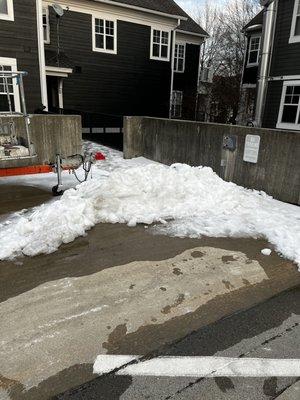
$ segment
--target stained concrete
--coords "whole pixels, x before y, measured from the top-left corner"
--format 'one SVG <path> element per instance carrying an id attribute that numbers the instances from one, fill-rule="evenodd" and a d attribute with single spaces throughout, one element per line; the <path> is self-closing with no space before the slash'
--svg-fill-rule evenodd
<path id="1" fill-rule="evenodd" d="M 6 168 L 21 167 L 25 166 L 54 163 L 56 154 L 60 154 L 63 158 L 69 156 L 76 154 L 81 154 L 82 148 L 82 132 L 81 117 L 77 115 L 60 115 L 50 114 L 36 115 L 30 115 L 30 136 L 31 142 L 34 146 L 37 157 L 10 160 L 4 159 L 0 159 L 0 168 Z M 24 125 L 24 118 L 19 116 L 3 116 L 2 121 L 13 122 L 15 126 L 16 136 L 20 138 L 21 142 L 26 144 L 27 140 Z"/>
<path id="2" fill-rule="evenodd" d="M 97 355 L 102 353 L 127 354 L 144 354 L 155 351 L 166 344 L 179 340 L 189 333 L 243 309 L 248 308 L 300 283 L 300 276 L 295 265 L 279 257 L 274 251 L 270 257 L 263 256 L 259 250 L 269 246 L 264 240 L 214 238 L 184 239 L 156 236 L 142 226 L 131 228 L 123 225 L 99 224 L 83 237 L 63 246 L 56 253 L 30 258 L 25 258 L 0 263 L 0 279 L 1 349 L 0 378 L 0 399 L 18 399 L 42 400 L 92 379 L 92 365 Z M 114 380 L 108 378 L 103 384 L 114 388 L 114 400 L 131 385 L 131 378 L 119 377 L 117 387 Z"/>

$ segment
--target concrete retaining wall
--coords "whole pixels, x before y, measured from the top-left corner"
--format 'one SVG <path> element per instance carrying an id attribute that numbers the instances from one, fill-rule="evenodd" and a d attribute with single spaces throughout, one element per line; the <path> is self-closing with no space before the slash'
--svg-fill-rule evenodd
<path id="1" fill-rule="evenodd" d="M 60 153 L 63 157 L 81 153 L 82 143 L 82 125 L 80 116 L 56 115 L 45 114 L 43 115 L 31 115 L 31 141 L 34 145 L 37 156 L 36 157 L 10 161 L 12 160 L 0 161 L 0 168 L 6 168 L 42 164 L 48 164 L 55 161 L 55 155 Z M 26 144 L 26 135 L 24 121 L 22 117 L 15 116 L 13 117 L 2 117 L 1 120 L 2 123 L 14 121 L 15 126 L 16 136 L 21 137 Z"/>
<path id="2" fill-rule="evenodd" d="M 234 182 L 244 187 L 262 190 L 280 200 L 300 205 L 300 133 L 289 131 L 285 131 L 216 124 L 150 118 L 146 117 L 125 117 L 124 124 L 124 158 L 131 158 L 141 156 L 169 165 L 176 162 L 184 163 L 194 166 L 209 166 L 225 180 Z M 246 135 L 260 135 L 260 148 L 257 164 L 243 161 L 245 144 Z M 224 148 L 224 138 L 229 136 L 236 140 L 236 149 L 231 151 Z"/>

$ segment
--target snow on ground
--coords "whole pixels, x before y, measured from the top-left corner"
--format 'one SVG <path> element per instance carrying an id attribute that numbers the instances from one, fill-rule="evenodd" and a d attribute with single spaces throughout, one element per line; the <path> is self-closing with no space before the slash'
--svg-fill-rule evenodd
<path id="1" fill-rule="evenodd" d="M 93 149 L 102 151 L 108 156 L 106 161 L 97 163 L 93 171 L 93 179 L 66 191 L 58 201 L 45 204 L 36 208 L 32 211 L 16 216 L 0 225 L 0 259 L 12 258 L 22 254 L 32 256 L 42 253 L 49 253 L 57 250 L 61 244 L 70 242 L 100 222 L 123 223 L 133 226 L 139 223 L 147 225 L 158 223 L 153 229 L 157 233 L 183 237 L 199 237 L 203 235 L 217 237 L 242 237 L 265 238 L 285 257 L 296 262 L 300 267 L 300 208 L 277 201 L 261 192 L 245 189 L 234 184 L 223 181 L 208 167 L 195 167 L 179 164 L 168 167 L 142 158 L 131 160 L 122 160 L 122 153 L 101 146 L 89 144 Z M 25 178 L 32 180 L 37 178 Z"/>

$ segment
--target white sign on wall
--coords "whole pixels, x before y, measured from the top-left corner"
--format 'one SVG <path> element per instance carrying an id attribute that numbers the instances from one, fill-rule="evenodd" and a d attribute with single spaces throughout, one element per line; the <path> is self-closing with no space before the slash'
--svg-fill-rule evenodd
<path id="1" fill-rule="evenodd" d="M 247 162 L 254 163 L 256 164 L 258 160 L 259 151 L 260 147 L 260 139 L 261 139 L 259 135 L 247 135 L 246 137 L 245 144 L 243 160 Z"/>

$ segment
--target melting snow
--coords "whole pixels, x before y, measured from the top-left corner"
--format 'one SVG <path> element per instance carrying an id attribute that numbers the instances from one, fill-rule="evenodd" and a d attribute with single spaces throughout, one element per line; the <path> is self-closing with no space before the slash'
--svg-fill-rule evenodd
<path id="1" fill-rule="evenodd" d="M 199 237 L 203 235 L 218 237 L 241 237 L 266 238 L 280 254 L 300 265 L 300 208 L 273 199 L 262 192 L 246 189 L 224 181 L 208 167 L 192 167 L 181 164 L 176 164 L 170 167 L 151 162 L 145 159 L 123 160 L 122 153 L 110 150 L 101 146 L 100 151 L 106 152 L 107 160 L 96 164 L 93 174 L 93 179 L 66 191 L 59 200 L 42 205 L 29 212 L 15 215 L 13 219 L 0 224 L 0 259 L 12 258 L 23 254 L 32 256 L 43 253 L 50 253 L 58 249 L 61 244 L 70 242 L 100 222 L 123 223 L 133 226 L 139 223 L 146 225 L 159 223 L 154 229 L 159 233 L 182 237 Z M 32 181 L 36 178 L 25 178 Z"/>

